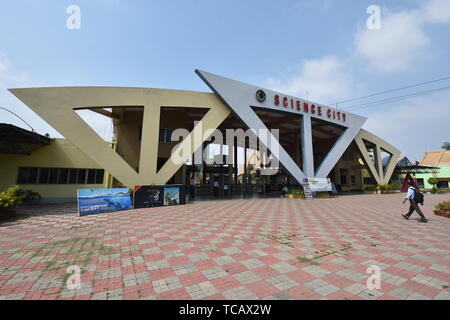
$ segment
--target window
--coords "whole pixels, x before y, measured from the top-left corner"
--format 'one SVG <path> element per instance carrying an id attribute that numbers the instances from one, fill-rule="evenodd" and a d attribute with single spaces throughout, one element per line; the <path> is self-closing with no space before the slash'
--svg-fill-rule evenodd
<path id="1" fill-rule="evenodd" d="M 162 129 L 160 129 L 160 133 L 159 142 L 162 143 L 172 143 L 171 138 L 173 130 L 172 129 L 164 128 Z"/>
<path id="2" fill-rule="evenodd" d="M 369 178 L 367 177 L 362 180 L 364 180 L 364 184 L 367 185 L 376 185 L 376 183 L 373 178 Z"/>
<path id="3" fill-rule="evenodd" d="M 341 185 L 347 185 L 348 183 L 347 174 L 348 176 L 348 170 L 346 169 L 341 169 L 340 172 L 340 177 Z"/>
<path id="4" fill-rule="evenodd" d="M 88 170 L 87 179 L 87 184 L 95 184 L 96 170 L 94 169 L 90 169 Z"/>
<path id="5" fill-rule="evenodd" d="M 66 184 L 68 183 L 69 173 L 69 169 L 59 169 L 59 175 L 58 184 Z"/>
<path id="6" fill-rule="evenodd" d="M 356 185 L 356 177 L 355 176 L 351 176 L 351 183 L 352 185 Z"/>
<path id="7" fill-rule="evenodd" d="M 417 181 L 417 183 L 420 188 L 424 188 L 424 180 L 423 178 L 419 178 L 415 180 Z"/>
<path id="8" fill-rule="evenodd" d="M 449 184 L 448 181 L 439 181 L 437 185 L 437 188 L 441 189 L 445 189 L 449 188 Z"/>
<path id="9" fill-rule="evenodd" d="M 52 185 L 61 184 L 103 184 L 104 176 L 104 169 L 78 169 L 70 168 L 72 169 L 64 168 L 33 168 L 19 167 L 18 174 L 17 183 L 21 185 L 32 184 L 48 184 Z"/>
<path id="10" fill-rule="evenodd" d="M 38 184 L 48 184 L 48 180 L 50 169 L 48 168 L 40 168 L 39 171 L 39 177 Z"/>

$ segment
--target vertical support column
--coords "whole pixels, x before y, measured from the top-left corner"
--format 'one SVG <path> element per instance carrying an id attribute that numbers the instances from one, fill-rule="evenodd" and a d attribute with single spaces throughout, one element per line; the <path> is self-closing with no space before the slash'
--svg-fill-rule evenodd
<path id="1" fill-rule="evenodd" d="M 156 178 L 159 140 L 160 118 L 161 109 L 156 98 L 152 100 L 149 92 L 147 99 L 147 103 L 144 107 L 143 121 L 142 126 L 142 135 L 139 166 L 139 183 L 143 185 L 154 183 Z"/>
<path id="2" fill-rule="evenodd" d="M 234 154 L 234 183 L 236 183 L 237 185 L 238 179 L 238 146 L 235 138 L 234 141 L 234 146 L 233 150 Z"/>
<path id="3" fill-rule="evenodd" d="M 375 167 L 381 180 L 385 179 L 384 178 L 384 174 L 382 164 L 381 153 L 381 149 L 379 145 L 377 144 L 375 147 L 374 153 L 375 161 Z"/>
<path id="4" fill-rule="evenodd" d="M 311 117 L 307 115 L 303 115 L 302 118 L 301 133 L 302 149 L 303 167 L 303 171 L 306 177 L 310 178 L 315 177 L 314 166 L 314 158 L 313 149 L 312 136 Z"/>
<path id="5" fill-rule="evenodd" d="M 243 184 L 242 193 L 245 194 L 247 193 L 247 142 L 245 138 L 244 145 L 244 167 Z"/>

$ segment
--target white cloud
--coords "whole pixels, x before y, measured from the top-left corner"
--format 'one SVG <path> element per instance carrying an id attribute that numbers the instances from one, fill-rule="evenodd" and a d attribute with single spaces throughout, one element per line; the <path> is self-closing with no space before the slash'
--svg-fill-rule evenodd
<path id="1" fill-rule="evenodd" d="M 347 98 L 351 95 L 354 95 L 359 89 L 347 67 L 346 63 L 334 56 L 326 56 L 318 59 L 306 60 L 289 75 L 283 80 L 268 79 L 265 85 L 277 91 L 296 96 L 306 98 L 306 92 L 308 92 L 308 99 L 320 103 L 332 103 Z"/>
<path id="2" fill-rule="evenodd" d="M 356 53 L 367 59 L 371 67 L 377 71 L 386 72 L 393 72 L 406 70 L 418 59 L 425 53 L 430 41 L 423 29 L 423 21 L 420 15 L 417 11 L 405 11 L 394 13 L 385 11 L 382 15 L 380 30 L 371 30 L 364 28 L 355 34 L 355 45 Z"/>
<path id="3" fill-rule="evenodd" d="M 421 12 L 423 16 L 424 21 L 431 23 L 450 23 L 450 0 L 431 0 L 426 3 L 422 8 Z"/>
<path id="4" fill-rule="evenodd" d="M 412 162 L 421 160 L 425 152 L 438 151 L 444 142 L 449 140 L 448 128 L 448 124 L 450 120 L 449 109 L 450 93 L 442 93 L 442 94 L 411 99 L 400 104 L 389 110 L 377 112 L 370 115 L 368 120 L 363 127 L 384 139 L 403 152 Z"/>
<path id="5" fill-rule="evenodd" d="M 428 24 L 443 23 L 450 23 L 450 0 L 431 0 L 424 3 L 415 10 L 392 12 L 387 9 L 383 10 L 381 17 L 381 29 L 377 30 L 370 30 L 367 28 L 362 28 L 355 34 L 355 50 L 358 55 L 366 59 L 371 67 L 376 71 L 388 73 L 407 70 L 413 67 L 415 63 L 426 56 L 432 41 L 425 32 L 425 26 Z"/>

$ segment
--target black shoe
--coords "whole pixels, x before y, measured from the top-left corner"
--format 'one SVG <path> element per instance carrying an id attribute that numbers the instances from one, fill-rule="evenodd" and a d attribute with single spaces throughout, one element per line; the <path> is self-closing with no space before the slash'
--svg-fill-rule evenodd
<path id="1" fill-rule="evenodd" d="M 409 217 L 406 215 L 401 215 L 407 220 L 409 220 Z"/>
<path id="2" fill-rule="evenodd" d="M 418 222 L 425 223 L 429 222 L 428 221 L 427 219 L 421 219 L 419 220 L 418 221 Z"/>

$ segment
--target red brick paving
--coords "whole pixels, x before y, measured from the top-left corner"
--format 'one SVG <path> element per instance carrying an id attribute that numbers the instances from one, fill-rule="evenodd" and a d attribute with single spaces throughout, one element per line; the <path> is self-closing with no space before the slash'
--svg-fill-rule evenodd
<path id="1" fill-rule="evenodd" d="M 430 220 L 429 224 L 418 224 L 417 216 L 407 222 L 399 215 L 408 209 L 401 204 L 402 195 L 358 195 L 308 201 L 297 199 L 274 199 L 203 202 L 184 206 L 136 210 L 85 217 L 77 217 L 74 205 L 60 205 L 25 208 L 26 214 L 37 214 L 24 220 L 0 224 L 0 299 L 215 299 L 333 299 L 337 300 L 386 299 L 439 299 L 450 300 L 450 219 L 433 215 L 431 211 L 434 205 L 450 197 L 445 195 L 427 196 L 424 211 Z M 65 285 L 67 266 L 76 265 L 82 269 L 80 290 L 69 290 Z M 381 269 L 381 290 L 369 290 L 366 286 L 367 268 L 377 264 Z"/>

